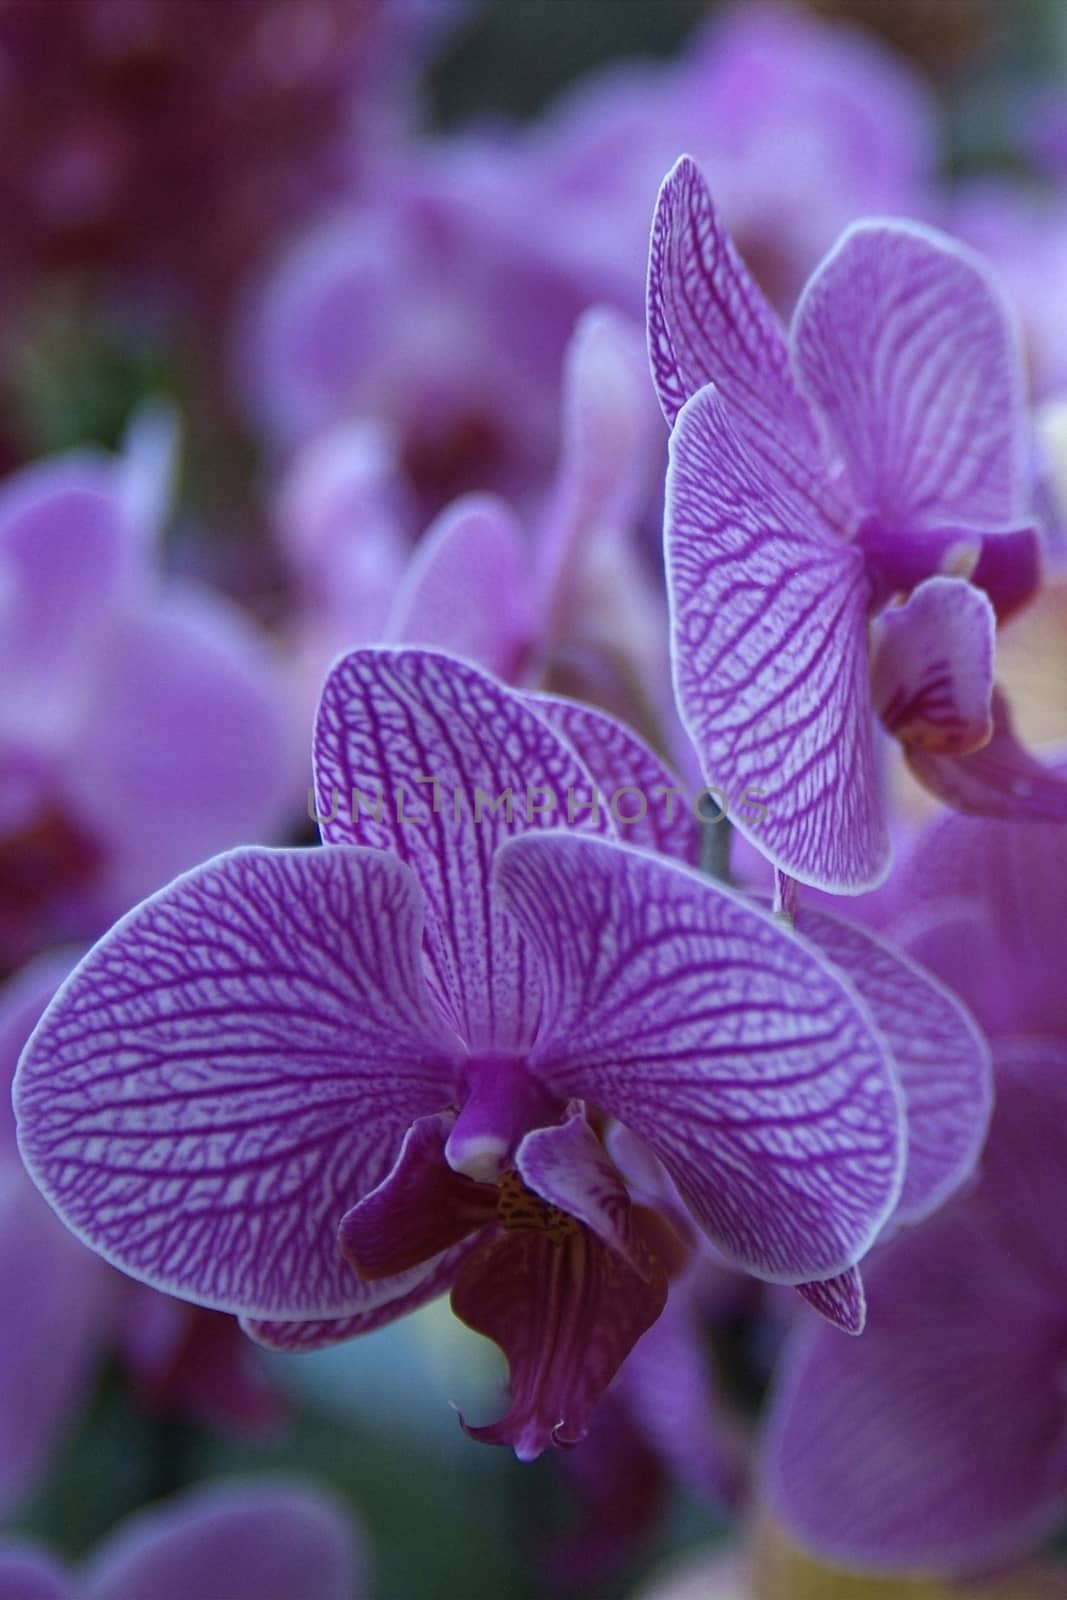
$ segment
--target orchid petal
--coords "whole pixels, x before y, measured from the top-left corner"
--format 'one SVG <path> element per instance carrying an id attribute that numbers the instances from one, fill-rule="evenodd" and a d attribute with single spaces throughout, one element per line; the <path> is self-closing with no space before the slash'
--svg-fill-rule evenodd
<path id="1" fill-rule="evenodd" d="M 1022 1038 L 997 1041 L 994 1047 L 998 1101 L 994 1134 L 981 1160 L 984 1186 L 996 1195 L 997 1203 L 985 1223 L 990 1239 L 995 1238 L 1012 1261 L 1027 1268 L 1036 1282 L 1058 1295 L 1062 1306 L 1067 1288 L 1067 1246 L 1061 1225 L 1067 1191 L 1067 1044 L 1061 1039 Z"/>
<path id="2" fill-rule="evenodd" d="M 121 603 L 133 593 L 146 561 L 124 513 L 117 474 L 106 458 L 73 455 L 26 468 L 9 479 L 0 491 L 0 572 L 11 589 L 11 603 L 5 605 L 4 632 L 0 639 L 0 655 L 8 674 L 18 673 L 23 694 L 52 695 L 57 684 L 86 662 Z"/>
<path id="3" fill-rule="evenodd" d="M 964 755 L 987 743 L 992 733 L 993 664 L 996 617 L 988 597 L 960 578 L 934 577 L 918 586 L 903 605 L 890 607 L 878 617 L 871 669 L 874 705 L 886 728 L 905 744 L 941 754 Z"/>
<path id="4" fill-rule="evenodd" d="M 320 1317 L 358 1312 L 411 1286 L 404 1282 L 369 1289 L 357 1281 L 337 1251 L 336 1228 L 345 1211 L 384 1177 L 410 1121 L 448 1101 L 459 1048 L 434 1011 L 420 968 L 420 892 L 408 868 L 375 852 L 352 850 L 270 851 L 246 848 L 188 873 L 120 921 L 72 974 L 29 1041 L 15 1083 L 21 1152 L 34 1180 L 73 1230 L 108 1260 L 153 1286 L 212 1307 L 264 1318 Z"/>
<path id="5" fill-rule="evenodd" d="M 948 755 L 913 747 L 907 749 L 909 767 L 926 789 L 957 811 L 1010 822 L 1021 819 L 1062 823 L 1067 820 L 1067 777 L 1042 764 L 1023 747 L 1015 736 L 1010 709 L 1002 693 L 995 690 L 992 697 L 993 735 L 981 749 L 962 756 Z"/>
<path id="6" fill-rule="evenodd" d="M 786 338 L 777 317 L 750 276 L 717 213 L 706 182 L 693 160 L 683 155 L 663 182 L 657 203 L 651 238 L 647 303 L 649 352 L 655 384 L 667 422 L 674 424 L 689 399 L 710 382 L 719 390 L 733 425 L 756 460 L 788 480 L 796 492 L 833 521 L 839 509 L 828 476 L 820 471 L 817 430 L 812 414 L 793 377 Z"/>
<path id="7" fill-rule="evenodd" d="M 853 1267 L 844 1273 L 822 1281 L 797 1285 L 798 1292 L 823 1319 L 844 1332 L 856 1336 L 864 1331 L 867 1313 L 866 1296 L 862 1276 L 858 1268 Z"/>
<path id="8" fill-rule="evenodd" d="M 864 1337 L 846 1342 L 818 1325 L 802 1330 L 787 1358 L 770 1411 L 764 1457 L 769 1505 L 793 1536 L 824 1557 L 851 1567 L 949 1572 L 992 1565 L 1029 1548 L 1060 1515 L 1067 1415 L 1059 1395 L 1065 1325 L 1055 1300 L 989 1238 L 987 1207 L 975 1209 L 967 1198 L 877 1252 L 864 1270 L 870 1309 Z"/>
<path id="9" fill-rule="evenodd" d="M 700 825 L 678 778 L 634 732 L 606 712 L 571 700 L 540 694 L 527 696 L 527 702 L 574 751 L 592 775 L 623 840 L 695 866 L 700 860 Z"/>
<path id="10" fill-rule="evenodd" d="M 319 1492 L 292 1481 L 263 1479 L 246 1483 L 229 1482 L 193 1489 L 127 1521 L 92 1559 L 85 1584 L 85 1600 L 186 1600 L 189 1595 L 224 1596 L 229 1600 L 339 1600 L 353 1600 L 362 1590 L 359 1555 L 353 1532 L 339 1505 Z"/>
<path id="11" fill-rule="evenodd" d="M 29 1546 L 5 1542 L 0 1547 L 0 1591 L 7 1600 L 74 1600 L 74 1591 L 65 1573 L 48 1555 L 39 1553 Z"/>
<path id="12" fill-rule="evenodd" d="M 36 1486 L 64 1435 L 72 1429 L 91 1391 L 92 1378 L 105 1336 L 109 1274 L 102 1264 L 67 1232 L 49 1211 L 22 1172 L 9 1163 L 0 1174 L 0 1279 L 5 1285 L 5 1311 L 0 1330 L 0 1512 L 9 1513 Z"/>
<path id="13" fill-rule="evenodd" d="M 533 1036 L 541 998 L 517 931 L 489 900 L 489 869 L 498 844 L 515 833 L 557 825 L 571 811 L 575 827 L 610 833 L 610 822 L 600 809 L 589 810 L 595 787 L 589 773 L 525 703 L 476 669 L 450 657 L 416 649 L 356 651 L 335 666 L 324 687 L 316 732 L 316 782 L 323 836 L 330 843 L 357 843 L 393 852 L 414 867 L 426 899 L 426 954 L 434 995 L 470 1048 L 520 1048 Z"/>
<path id="14" fill-rule="evenodd" d="M 536 575 L 550 647 L 573 627 L 583 594 L 583 566 L 588 566 L 595 544 L 608 545 L 608 556 L 618 559 L 622 533 L 629 531 L 646 503 L 651 478 L 661 459 L 661 425 L 650 384 L 642 329 L 608 308 L 597 308 L 583 314 L 567 347 L 563 379 L 563 429 L 559 472 L 535 549 Z"/>
<path id="15" fill-rule="evenodd" d="M 414 1287 L 367 1311 L 348 1317 L 323 1320 L 277 1321 L 241 1318 L 241 1326 L 249 1338 L 266 1349 L 284 1353 L 308 1353 L 343 1343 L 396 1321 L 449 1291 L 464 1259 L 489 1238 L 494 1230 L 483 1228 L 446 1252 L 427 1270 Z"/>
<path id="16" fill-rule="evenodd" d="M 99 653 L 92 699 L 71 740 L 67 765 L 71 797 L 107 850 L 100 892 L 116 915 L 185 869 L 223 850 L 275 837 L 299 790 L 298 768 L 284 717 L 281 677 L 265 643 L 237 610 L 206 590 L 174 583 L 153 609 L 115 621 Z"/>
<path id="17" fill-rule="evenodd" d="M 539 1128 L 527 1134 L 517 1152 L 516 1167 L 524 1183 L 542 1199 L 581 1222 L 640 1275 L 645 1276 L 646 1264 L 634 1241 L 630 1198 L 623 1180 L 581 1111 L 575 1110 L 562 1124 Z"/>
<path id="18" fill-rule="evenodd" d="M 673 1284 L 663 1313 L 637 1342 L 620 1373 L 613 1393 L 619 1394 L 638 1421 L 643 1437 L 654 1444 L 660 1459 L 668 1464 L 672 1475 L 696 1493 L 722 1506 L 736 1507 L 742 1488 L 742 1453 L 739 1442 L 732 1440 L 718 1394 L 698 1308 L 684 1283 Z"/>
<path id="19" fill-rule="evenodd" d="M 1018 339 L 1003 296 L 977 258 L 948 237 L 914 223 L 863 222 L 851 226 L 807 284 L 792 322 L 795 367 L 801 385 L 825 417 L 859 503 L 891 531 L 953 523 L 1001 525 L 1019 518 L 1024 490 L 1024 419 Z"/>
<path id="20" fill-rule="evenodd" d="M 408 1131 L 394 1166 L 380 1184 L 343 1217 L 338 1240 L 343 1256 L 362 1278 L 374 1280 L 396 1276 L 436 1257 L 496 1216 L 496 1190 L 491 1185 L 476 1182 L 450 1168 L 445 1158 L 445 1146 L 453 1124 L 452 1116 L 437 1115 L 418 1119 Z"/>
<path id="21" fill-rule="evenodd" d="M 539 1227 L 517 1228 L 484 1245 L 465 1261 L 452 1291 L 452 1310 L 463 1322 L 502 1346 L 509 1362 L 511 1405 L 506 1415 L 495 1424 L 473 1427 L 464 1423 L 467 1433 L 484 1442 L 511 1445 L 520 1460 L 532 1460 L 554 1444 L 565 1448 L 580 1443 L 588 1430 L 594 1405 L 636 1341 L 661 1312 L 667 1295 L 667 1277 L 656 1261 L 657 1219 L 653 1213 L 636 1213 L 635 1230 L 647 1260 L 640 1275 L 588 1230 L 567 1218 L 560 1238 Z"/>
<path id="22" fill-rule="evenodd" d="M 1067 993 L 1058 954 L 1062 941 L 1064 875 L 1067 870 L 1067 833 L 1061 823 L 990 820 L 948 815 L 926 830 L 902 872 L 901 894 L 910 914 L 895 925 L 895 935 L 918 959 L 961 994 L 991 1038 L 1022 1033 L 1067 1037 Z"/>
<path id="23" fill-rule="evenodd" d="M 773 864 L 814 887 L 850 892 L 874 886 L 887 871 L 889 847 L 875 760 L 866 631 L 868 593 L 861 554 L 833 537 L 736 433 L 720 395 L 708 388 L 687 402 L 671 440 L 665 532 L 676 693 L 680 711 L 707 781 L 726 793 L 736 825 Z M 751 788 L 767 815 L 756 825 L 736 806 Z"/>
<path id="24" fill-rule="evenodd" d="M 973 1172 L 986 1136 L 993 1103 L 993 1077 L 989 1047 L 973 1019 L 952 993 L 903 953 L 864 928 L 804 906 L 797 915 L 796 930 L 847 976 L 866 1005 L 891 1051 L 903 1090 L 907 1116 L 907 1167 L 894 1221 L 915 1223 L 937 1209 Z"/>
<path id="25" fill-rule="evenodd" d="M 627 1125 L 661 1159 L 698 1222 L 730 1261 L 772 1281 L 799 1282 L 841 1273 L 866 1251 L 897 1202 L 903 1162 L 901 1104 L 892 1061 L 852 993 L 821 958 L 768 917 L 697 874 L 621 846 L 561 834 L 511 841 L 498 856 L 497 892 L 541 960 L 545 993 L 544 1020 L 529 1063 L 557 1093 L 583 1099 Z"/>
<path id="26" fill-rule="evenodd" d="M 397 593 L 386 630 L 389 640 L 453 651 L 505 680 L 517 679 L 536 631 L 529 576 L 530 551 L 523 531 L 506 503 L 490 495 L 469 495 L 449 506 L 423 537 Z"/>

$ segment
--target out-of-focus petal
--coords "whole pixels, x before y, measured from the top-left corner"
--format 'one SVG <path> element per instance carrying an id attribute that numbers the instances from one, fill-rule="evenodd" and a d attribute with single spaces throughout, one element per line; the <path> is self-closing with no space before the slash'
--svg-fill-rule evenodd
<path id="1" fill-rule="evenodd" d="M 176 411 L 168 404 L 156 403 L 145 406 L 136 413 L 126 431 L 117 470 L 118 491 L 134 537 L 140 540 L 146 552 L 151 553 L 157 548 L 174 498 L 180 440 L 180 423 Z"/>
<path id="2" fill-rule="evenodd" d="M 719 1403 L 699 1312 L 684 1282 L 673 1286 L 663 1313 L 638 1341 L 617 1378 L 615 1389 L 636 1419 L 644 1438 L 653 1444 L 662 1462 L 692 1491 L 725 1508 L 736 1505 L 743 1485 L 742 1448 L 732 1440 Z"/>
<path id="3" fill-rule="evenodd" d="M 995 1238 L 1011 1260 L 1025 1267 L 1063 1306 L 1067 1297 L 1067 1243 L 1060 1222 L 1064 1214 L 1067 1166 L 1067 1041 L 1033 1038 L 1001 1040 L 993 1046 L 999 1095 L 994 1134 L 982 1159 L 983 1184 L 996 1198 L 995 1209 L 990 1205 L 987 1226 L 990 1238 Z"/>
<path id="4" fill-rule="evenodd" d="M 11 1087 L 20 1053 L 46 1006 L 75 963 L 76 952 L 68 951 L 40 956 L 20 969 L 0 990 L 0 1175 L 9 1161 L 22 1169 L 16 1145 L 14 1116 L 11 1101 Z"/>
<path id="5" fill-rule="evenodd" d="M 672 434 L 665 531 L 675 684 L 679 708 L 707 782 L 724 791 L 736 826 L 777 866 L 812 886 L 852 893 L 876 885 L 887 871 L 889 847 L 875 754 L 867 644 L 868 589 L 860 552 L 836 540 L 782 478 L 747 449 L 717 391 L 708 387 L 687 403 Z M 741 803 L 750 789 L 767 814 L 757 825 L 747 819 Z"/>
<path id="6" fill-rule="evenodd" d="M 532 1038 L 540 1008 L 540 991 L 517 930 L 489 899 L 490 866 L 499 843 L 516 833 L 565 823 L 596 832 L 613 831 L 603 808 L 589 809 L 596 790 L 589 772 L 525 702 L 473 667 L 447 656 L 416 649 L 356 651 L 335 666 L 324 688 L 316 730 L 316 784 L 323 837 L 330 843 L 356 843 L 394 852 L 414 867 L 426 898 L 426 951 L 434 993 L 471 1049 L 521 1047 Z"/>
<path id="7" fill-rule="evenodd" d="M 278 1433 L 287 1415 L 287 1403 L 233 1316 L 189 1305 L 133 1282 L 123 1286 L 119 1311 L 118 1345 L 124 1376 L 140 1402 L 162 1417 L 178 1417 L 260 1441 Z"/>
<path id="8" fill-rule="evenodd" d="M 903 605 L 890 607 L 877 618 L 871 669 L 874 706 L 887 729 L 906 744 L 942 754 L 963 755 L 980 748 L 992 735 L 993 660 L 996 619 L 991 603 L 983 593 L 961 578 L 933 577 L 916 588 Z"/>
<path id="9" fill-rule="evenodd" d="M 961 995 L 991 1038 L 1020 1033 L 1067 1038 L 1067 988 L 1063 983 L 1060 953 L 1064 904 L 1063 889 L 1067 867 L 1067 832 L 1060 823 L 990 820 L 949 815 L 927 828 L 901 869 L 899 904 L 907 912 L 894 923 L 894 936 L 921 962 Z"/>
<path id="10" fill-rule="evenodd" d="M 985 1237 L 985 1216 L 972 1216 L 963 1201 L 877 1252 L 864 1267 L 870 1313 L 862 1339 L 844 1341 L 820 1324 L 801 1330 L 784 1366 L 770 1413 L 765 1454 L 766 1485 L 772 1510 L 801 1544 L 844 1565 L 883 1571 L 974 1569 L 1021 1553 L 1059 1516 L 1067 1423 L 1059 1380 L 1067 1324 L 1054 1299 Z"/>
<path id="11" fill-rule="evenodd" d="M 393 590 L 402 576 L 410 548 L 410 510 L 395 447 L 386 429 L 371 422 L 346 422 L 325 430 L 296 452 L 280 488 L 276 517 L 281 550 L 306 599 L 314 605 L 320 625 L 327 618 L 347 630 L 343 642 L 349 646 L 381 637 Z"/>
<path id="12" fill-rule="evenodd" d="M 270 842 L 299 793 L 298 766 L 285 720 L 280 675 L 265 642 L 234 609 L 206 591 L 174 585 L 154 609 L 126 616 L 111 629 L 97 664 L 92 701 L 64 760 L 67 782 L 79 811 L 108 846 L 102 892 L 115 915 L 191 865 L 239 844 Z"/>
<path id="13" fill-rule="evenodd" d="M 0 571 L 10 592 L 3 610 L 0 656 L 6 677 L 17 682 L 18 693 L 6 695 L 2 723 L 28 721 L 28 731 L 39 739 L 53 728 L 60 733 L 77 708 L 83 685 L 80 673 L 102 639 L 116 609 L 134 590 L 148 559 L 126 516 L 113 463 L 102 457 L 74 455 L 36 463 L 8 479 L 0 492 Z"/>
<path id="14" fill-rule="evenodd" d="M 972 1174 L 986 1136 L 993 1103 L 993 1078 L 989 1047 L 969 1013 L 942 984 L 900 951 L 866 929 L 803 905 L 796 918 L 795 929 L 846 975 L 866 1005 L 891 1050 L 903 1088 L 907 1119 L 907 1167 L 894 1221 L 915 1223 L 931 1213 Z"/>
<path id="15" fill-rule="evenodd" d="M 944 235 L 919 225 L 900 222 L 866 222 L 853 225 L 811 278 L 796 308 L 791 335 L 798 381 L 829 423 L 834 447 L 843 457 L 856 499 L 888 529 L 1011 523 L 1024 510 L 1025 458 L 1021 358 L 1016 330 L 1002 295 L 977 257 Z"/>
<path id="16" fill-rule="evenodd" d="M 650 383 L 643 336 L 640 327 L 605 307 L 586 312 L 577 325 L 566 354 L 563 379 L 563 429 L 558 477 L 536 548 L 538 590 L 542 600 L 551 643 L 566 631 L 583 596 L 582 569 L 599 537 L 615 545 L 630 531 L 648 493 L 652 474 L 661 465 L 661 427 Z"/>
<path id="17" fill-rule="evenodd" d="M 52 1559 L 30 1547 L 5 1542 L 0 1548 L 0 1591 L 6 1600 L 74 1600 L 74 1591 L 68 1577 Z"/>
<path id="18" fill-rule="evenodd" d="M 529 1063 L 552 1087 L 618 1117 L 660 1157 L 698 1221 L 730 1261 L 772 1281 L 798 1282 L 842 1272 L 866 1251 L 897 1202 L 904 1162 L 902 1108 L 892 1062 L 851 990 L 816 953 L 763 914 L 690 871 L 621 846 L 561 834 L 513 841 L 499 853 L 497 891 L 541 960 L 545 997 L 542 1028 Z"/>
<path id="19" fill-rule="evenodd" d="M 105 1337 L 110 1273 L 95 1256 L 74 1238 L 50 1212 L 23 1173 L 10 1163 L 0 1173 L 0 1279 L 5 1285 L 3 1317 L 0 1330 L 0 1513 L 11 1512 L 37 1483 L 89 1395 L 92 1375 Z"/>
<path id="20" fill-rule="evenodd" d="M 425 534 L 397 591 L 385 635 L 396 642 L 447 650 L 473 661 L 504 680 L 516 681 L 536 633 L 530 571 L 530 555 L 525 534 L 505 502 L 490 495 L 470 495 L 452 504 Z"/>
<path id="21" fill-rule="evenodd" d="M 26 1176 L 16 1149 L 14 1121 L 10 1108 L 11 1084 L 20 1052 L 49 1000 L 73 963 L 71 953 L 40 956 L 5 985 L 0 1002 L 0 1279 L 7 1287 L 0 1332 L 0 1513 L 15 1507 L 32 1488 L 88 1394 L 93 1368 L 106 1332 L 109 1271 L 51 1215 Z"/>
<path id="22" fill-rule="evenodd" d="M 390 270 L 394 240 L 378 218 L 365 214 L 356 220 L 343 216 L 311 230 L 290 250 L 250 307 L 239 331 L 238 374 L 250 411 L 270 434 L 289 445 L 309 437 L 351 411 L 361 371 L 378 365 L 389 341 L 404 286 Z"/>
<path id="23" fill-rule="evenodd" d="M 26 1047 L 15 1084 L 20 1147 L 31 1174 L 70 1227 L 105 1257 L 150 1285 L 215 1308 L 264 1318 L 343 1315 L 362 1310 L 411 1286 L 403 1282 L 370 1290 L 356 1280 L 337 1250 L 336 1229 L 343 1213 L 385 1175 L 410 1121 L 448 1100 L 458 1046 L 433 1009 L 420 967 L 420 892 L 408 869 L 384 855 L 354 850 L 265 851 L 250 848 L 219 858 L 174 883 L 121 920 L 72 974 Z"/>
<path id="24" fill-rule="evenodd" d="M 94 1555 L 83 1580 L 84 1600 L 188 1600 L 188 1595 L 225 1596 L 225 1600 L 358 1600 L 364 1593 L 362 1563 L 355 1532 L 339 1504 L 308 1484 L 266 1479 L 244 1483 L 232 1482 L 199 1487 L 132 1518 Z"/>

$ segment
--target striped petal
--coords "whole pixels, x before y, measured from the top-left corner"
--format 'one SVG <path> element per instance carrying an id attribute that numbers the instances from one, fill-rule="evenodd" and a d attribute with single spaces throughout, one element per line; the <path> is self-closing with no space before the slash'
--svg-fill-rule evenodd
<path id="1" fill-rule="evenodd" d="M 700 824 L 679 779 L 631 729 L 605 712 L 576 701 L 541 694 L 527 696 L 530 705 L 575 752 L 592 775 L 621 837 L 627 842 L 696 865 L 700 857 Z"/>
<path id="2" fill-rule="evenodd" d="M 977 258 L 946 236 L 916 224 L 866 222 L 851 227 L 810 280 L 798 304 L 792 330 L 795 367 L 801 386 L 822 412 L 847 470 L 856 500 L 890 532 L 949 524 L 998 526 L 1012 523 L 1024 508 L 1025 466 L 1021 359 L 1016 332 L 1003 297 Z"/>
<path id="3" fill-rule="evenodd" d="M 459 1033 L 472 1048 L 521 1048 L 533 1035 L 541 999 L 516 930 L 489 900 L 491 858 L 502 840 L 528 829 L 572 824 L 597 832 L 613 831 L 603 808 L 588 809 L 595 790 L 590 774 L 522 700 L 472 666 L 428 650 L 357 650 L 334 667 L 324 688 L 316 730 L 316 782 L 323 836 L 330 843 L 356 843 L 392 852 L 414 868 L 426 898 L 426 953 L 434 992 Z"/>
<path id="4" fill-rule="evenodd" d="M 656 387 L 667 422 L 674 424 L 687 401 L 709 382 L 721 392 L 732 420 L 753 455 L 792 482 L 795 489 L 814 500 L 829 517 L 840 511 L 828 478 L 821 472 L 817 428 L 809 407 L 792 377 L 787 339 L 778 318 L 747 271 L 716 210 L 704 178 L 692 159 L 683 155 L 663 182 L 657 203 L 651 238 L 647 299 L 649 355 Z"/>
<path id="5" fill-rule="evenodd" d="M 903 1090 L 907 1116 L 907 1167 L 894 1221 L 916 1223 L 938 1208 L 973 1172 L 985 1140 L 993 1103 L 993 1074 L 988 1043 L 967 1010 L 935 977 L 867 929 L 804 906 L 796 917 L 796 931 L 817 946 L 824 956 L 845 974 L 867 1006 L 892 1053 Z"/>
<path id="6" fill-rule="evenodd" d="M 560 834 L 514 841 L 500 852 L 497 891 L 541 960 L 545 991 L 544 1022 L 529 1064 L 560 1094 L 581 1098 L 620 1120 L 661 1159 L 697 1220 L 729 1260 L 771 1281 L 800 1282 L 841 1273 L 865 1252 L 896 1204 L 904 1159 L 901 1107 L 893 1064 L 858 1000 L 821 958 L 778 924 L 704 878 L 622 846 Z"/>
<path id="7" fill-rule="evenodd" d="M 866 631 L 868 592 L 860 551 L 840 543 L 780 476 L 748 449 L 717 392 L 709 387 L 689 401 L 675 425 L 668 476 L 665 533 L 676 697 L 707 783 L 721 789 L 732 803 L 748 789 L 756 791 L 767 815 L 758 824 L 734 807 L 735 824 L 773 864 L 811 886 L 847 893 L 875 886 L 887 872 L 889 848 L 875 757 Z"/>
<path id="8" fill-rule="evenodd" d="M 822 1281 L 798 1285 L 798 1292 L 823 1319 L 845 1332 L 857 1336 L 864 1331 L 867 1313 L 866 1296 L 862 1276 L 858 1268 L 852 1267 L 844 1273 Z"/>
<path id="9" fill-rule="evenodd" d="M 221 857 L 178 880 L 124 918 L 89 954 L 60 991 L 25 1049 L 15 1084 L 21 1152 L 34 1180 L 71 1229 L 107 1259 L 156 1288 L 216 1308 L 263 1318 L 328 1317 L 360 1312 L 413 1286 L 406 1278 L 368 1288 L 356 1279 L 337 1251 L 336 1230 L 343 1214 L 386 1175 L 410 1121 L 447 1103 L 460 1052 L 427 994 L 420 961 L 421 905 L 418 887 L 404 865 L 374 853 L 354 850 L 270 851 L 252 848 Z"/>
<path id="10" fill-rule="evenodd" d="M 918 586 L 903 605 L 889 608 L 877 619 L 871 669 L 874 705 L 886 728 L 905 744 L 943 754 L 964 755 L 985 745 L 992 734 L 993 661 L 996 619 L 992 605 L 983 593 L 963 579 L 934 577 Z"/>

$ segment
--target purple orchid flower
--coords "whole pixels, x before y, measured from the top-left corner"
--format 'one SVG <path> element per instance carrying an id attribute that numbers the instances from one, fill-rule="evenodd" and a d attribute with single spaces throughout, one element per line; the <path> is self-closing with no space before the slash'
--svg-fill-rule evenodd
<path id="1" fill-rule="evenodd" d="M 0 969 L 11 966 L 45 942 L 93 937 L 117 914 L 182 869 L 230 845 L 274 835 L 297 789 L 277 673 L 265 644 L 243 618 L 221 599 L 178 579 L 159 580 L 153 543 L 167 500 L 167 445 L 154 428 L 137 432 L 124 459 L 81 453 L 28 466 L 0 486 L 0 666 L 6 687 L 0 714 Z"/>
<path id="2" fill-rule="evenodd" d="M 389 426 L 404 473 L 427 518 L 464 491 L 491 490 L 525 503 L 549 473 L 558 425 L 560 366 L 576 317 L 597 297 L 595 286 L 553 260 L 544 229 L 534 230 L 515 204 L 516 164 L 507 141 L 472 136 L 413 147 L 381 173 L 373 191 L 319 219 L 250 290 L 235 345 L 236 378 L 257 425 L 285 450 L 341 422 L 375 420 Z"/>
<path id="3" fill-rule="evenodd" d="M 789 341 L 735 253 L 696 165 L 683 156 L 663 184 L 654 222 L 649 273 L 649 344 L 655 382 L 672 431 L 665 528 L 676 690 L 680 711 L 707 778 L 733 794 L 753 783 L 764 787 L 769 815 L 757 834 L 741 815 L 737 824 L 779 869 L 815 887 L 852 893 L 880 882 L 888 868 L 888 843 L 875 740 L 875 715 L 902 742 L 921 781 L 951 803 L 1010 816 L 1016 803 L 1014 768 L 1025 760 L 992 688 L 995 616 L 1011 613 L 1033 593 L 1039 578 L 1038 538 L 1026 515 L 1025 421 L 1016 338 L 1001 299 L 979 262 L 946 238 L 912 224 L 866 223 L 851 228 L 808 283 L 796 310 Z M 1064 814 L 1060 790 L 1048 814 Z"/>
<path id="4" fill-rule="evenodd" d="M 0 1278 L 11 1287 L 0 1339 L 0 1516 L 21 1505 L 39 1482 L 57 1447 L 83 1412 L 104 1358 L 115 1351 L 125 1379 L 138 1399 L 161 1415 L 175 1415 L 252 1437 L 276 1432 L 286 1408 L 234 1319 L 171 1299 L 119 1275 L 72 1237 L 43 1202 L 18 1158 L 9 1091 L 20 1051 L 72 963 L 70 957 L 49 954 L 28 965 L 0 990 Z"/>
<path id="5" fill-rule="evenodd" d="M 1001 1041 L 996 1048 L 998 1101 L 978 1184 L 926 1224 L 877 1250 L 865 1265 L 870 1317 L 864 1339 L 828 1345 L 815 1321 L 799 1332 L 784 1364 L 767 1423 L 765 1480 L 770 1506 L 791 1535 L 826 1558 L 866 1570 L 955 1574 L 985 1570 L 1035 1549 L 1062 1519 L 1067 1422 L 1063 1375 L 1067 1354 L 1067 1269 L 1061 1224 L 1067 1199 L 1067 1048 L 1062 1040 Z"/>
<path id="6" fill-rule="evenodd" d="M 616 1119 L 657 1156 L 686 1215 L 733 1264 L 771 1281 L 804 1283 L 846 1273 L 879 1234 L 902 1192 L 903 1126 L 897 1067 L 852 987 L 818 952 L 759 910 L 685 867 L 621 844 L 587 766 L 528 702 L 461 661 L 423 650 L 357 650 L 326 681 L 316 733 L 316 777 L 324 850 L 237 850 L 189 873 L 118 922 L 66 982 L 22 1054 L 15 1094 L 21 1153 L 33 1178 L 72 1230 L 122 1269 L 164 1291 L 241 1316 L 253 1337 L 281 1349 L 311 1349 L 367 1330 L 450 1288 L 456 1315 L 503 1346 L 510 1365 L 511 1409 L 500 1422 L 469 1431 L 527 1457 L 583 1437 L 593 1405 L 641 1333 L 657 1319 L 683 1248 L 666 1215 L 632 1198 L 600 1135 Z"/>
<path id="7" fill-rule="evenodd" d="M 74 1572 L 32 1545 L 8 1540 L 0 1542 L 0 1591 L 7 1600 L 182 1600 L 191 1594 L 240 1600 L 361 1600 L 366 1591 L 361 1556 L 352 1525 L 340 1505 L 317 1488 L 295 1481 L 263 1479 L 198 1487 L 128 1519 Z"/>

